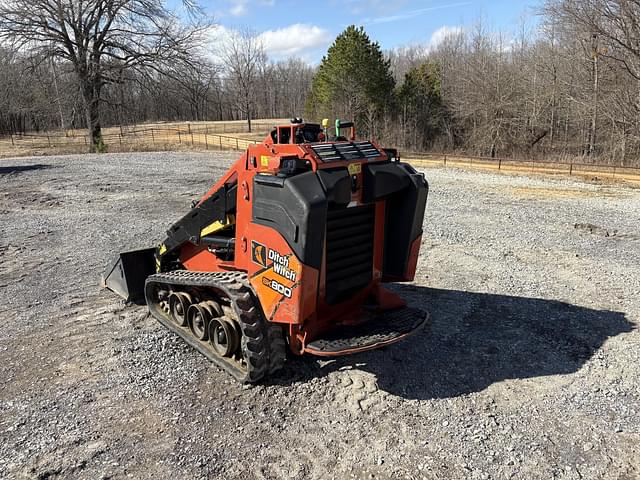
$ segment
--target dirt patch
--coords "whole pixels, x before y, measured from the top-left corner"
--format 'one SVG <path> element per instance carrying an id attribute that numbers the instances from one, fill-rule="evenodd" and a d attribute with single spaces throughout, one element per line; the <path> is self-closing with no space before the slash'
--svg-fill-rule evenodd
<path id="1" fill-rule="evenodd" d="M 615 190 L 600 188 L 596 190 L 583 188 L 555 187 L 544 187 L 520 186 L 518 187 L 508 187 L 511 194 L 519 197 L 530 198 L 564 198 L 597 197 L 602 197 L 619 198 L 629 194 L 619 190 Z"/>
<path id="2" fill-rule="evenodd" d="M 593 235 L 601 236 L 607 238 L 612 238 L 618 240 L 640 240 L 640 234 L 634 233 L 626 233 L 620 232 L 616 229 L 609 229 L 599 226 L 587 223 L 576 223 L 574 226 L 575 229 L 579 231 L 586 232 Z"/>
<path id="3" fill-rule="evenodd" d="M 605 237 L 609 237 L 616 236 L 618 232 L 617 230 L 609 230 L 605 228 L 597 226 L 592 224 L 576 223 L 574 226 L 575 229 L 587 232 L 591 234 Z"/>

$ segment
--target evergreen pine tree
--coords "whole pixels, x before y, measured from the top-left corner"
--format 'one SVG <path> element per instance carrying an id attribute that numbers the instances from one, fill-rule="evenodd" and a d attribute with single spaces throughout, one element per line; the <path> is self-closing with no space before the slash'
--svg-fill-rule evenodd
<path id="1" fill-rule="evenodd" d="M 402 134 L 400 141 L 404 145 L 419 149 L 427 148 L 436 136 L 440 132 L 445 113 L 442 104 L 440 74 L 439 66 L 431 61 L 412 68 L 405 75 L 404 81 L 397 91 L 400 127 Z"/>
<path id="2" fill-rule="evenodd" d="M 359 130 L 366 134 L 374 134 L 375 123 L 392 106 L 395 81 L 391 73 L 389 61 L 385 59 L 378 43 L 370 40 L 363 28 L 352 25 L 346 28 L 335 40 L 322 60 L 312 84 L 312 89 L 307 106 L 307 115 L 317 118 L 328 117 L 344 118 L 356 121 Z"/>

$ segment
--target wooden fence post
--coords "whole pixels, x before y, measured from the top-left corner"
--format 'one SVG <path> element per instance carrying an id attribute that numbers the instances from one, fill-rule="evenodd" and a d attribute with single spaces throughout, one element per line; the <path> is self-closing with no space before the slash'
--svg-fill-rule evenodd
<path id="1" fill-rule="evenodd" d="M 236 150 L 239 150 L 238 138 L 236 136 Z"/>
<path id="2" fill-rule="evenodd" d="M 447 161 L 447 156 L 445 153 L 444 158 L 444 164 L 446 167 Z"/>
<path id="3" fill-rule="evenodd" d="M 222 149 L 222 136 L 218 136 L 219 138 L 219 145 L 220 145 L 219 147 L 221 151 Z"/>
<path id="4" fill-rule="evenodd" d="M 207 133 L 205 130 L 205 149 L 208 150 L 208 142 Z"/>
<path id="5" fill-rule="evenodd" d="M 499 158 L 498 165 L 498 170 L 502 169 L 501 168 L 501 158 Z"/>
<path id="6" fill-rule="evenodd" d="M 155 146 L 155 139 L 154 132 L 153 128 L 151 130 L 152 142 Z"/>
<path id="7" fill-rule="evenodd" d="M 188 129 L 188 133 L 191 134 L 192 134 L 190 126 L 190 123 L 187 124 Z M 192 138 L 193 140 L 193 137 Z"/>
<path id="8" fill-rule="evenodd" d="M 569 175 L 572 175 L 573 163 L 570 163 Z"/>
<path id="9" fill-rule="evenodd" d="M 14 134 L 10 134 L 12 146 L 15 146 L 13 135 Z"/>
<path id="10" fill-rule="evenodd" d="M 178 133 L 179 143 L 181 143 L 181 136 L 179 128 L 177 131 Z"/>

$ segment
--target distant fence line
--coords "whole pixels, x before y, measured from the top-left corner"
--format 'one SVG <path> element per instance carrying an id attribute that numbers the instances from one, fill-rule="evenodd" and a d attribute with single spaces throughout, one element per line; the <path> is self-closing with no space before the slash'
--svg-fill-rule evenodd
<path id="1" fill-rule="evenodd" d="M 166 122 L 148 125 L 143 124 L 131 125 L 123 125 L 118 127 L 123 134 L 148 129 L 150 126 L 155 129 L 162 129 L 166 128 L 175 129 L 179 129 L 188 133 L 194 132 L 207 133 L 248 133 L 248 125 L 246 120 L 240 121 L 224 121 L 202 122 L 191 123 L 189 122 Z M 255 120 L 251 122 L 253 132 L 269 132 L 275 125 L 289 122 L 289 120 L 283 119 L 277 119 L 265 120 Z"/>
<path id="2" fill-rule="evenodd" d="M 104 130 L 102 136 L 108 150 L 113 151 L 122 150 L 126 147 L 137 146 L 160 147 L 179 144 L 207 149 L 228 149 L 243 150 L 259 141 L 222 134 L 218 133 L 234 129 L 236 134 L 244 126 L 236 124 L 219 124 L 215 123 L 207 124 L 197 124 L 175 124 L 108 128 Z M 79 150 L 88 149 L 90 144 L 90 136 L 86 133 L 73 130 L 62 134 L 33 134 L 11 135 L 7 138 L 0 139 L 0 151 L 5 150 L 33 149 L 64 148 Z M 262 131 L 266 132 L 274 126 L 273 122 L 256 122 L 251 125 L 258 132 Z"/>
<path id="3" fill-rule="evenodd" d="M 454 167 L 488 169 L 506 172 L 527 173 L 557 174 L 573 176 L 587 176 L 629 180 L 640 182 L 640 167 L 625 167 L 594 163 L 530 160 L 506 158 L 496 158 L 443 153 L 441 154 L 414 152 L 401 155 L 405 160 L 417 166 L 433 166 L 438 165 Z"/>
<path id="4" fill-rule="evenodd" d="M 256 140 L 221 134 L 229 130 L 234 130 L 237 135 L 239 129 L 245 129 L 247 124 L 235 123 L 199 123 L 192 124 L 188 123 L 126 126 L 105 129 L 102 137 L 109 151 L 159 150 L 173 148 L 177 145 L 204 150 L 243 150 L 260 142 Z M 416 166 L 446 166 L 468 168 L 476 168 L 518 173 L 535 173 L 586 176 L 628 180 L 640 183 L 640 167 L 626 167 L 576 162 L 548 161 L 505 158 L 496 158 L 446 153 L 403 152 L 402 157 Z M 59 149 L 67 151 L 87 151 L 90 144 L 90 136 L 82 131 L 70 131 L 65 134 L 36 134 L 14 135 L 0 139 L 0 153 L 7 152 L 19 154 L 21 149 Z M 252 122 L 253 131 L 266 133 L 279 121 L 273 120 L 268 122 L 262 121 Z"/>

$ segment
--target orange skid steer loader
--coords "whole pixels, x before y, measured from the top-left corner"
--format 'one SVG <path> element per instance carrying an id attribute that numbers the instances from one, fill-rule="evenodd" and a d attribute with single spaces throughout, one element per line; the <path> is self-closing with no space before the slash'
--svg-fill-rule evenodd
<path id="1" fill-rule="evenodd" d="M 427 323 L 428 313 L 406 306 L 405 301 L 382 285 L 388 282 L 413 281 L 418 258 L 428 186 L 423 175 L 398 159 L 396 150 L 380 148 L 374 141 L 356 141 L 352 123 L 337 124 L 334 141 L 326 141 L 326 128 L 294 119 L 291 124 L 276 127 L 261 144 L 250 146 L 218 182 L 167 233 L 167 238 L 156 248 L 121 253 L 103 274 L 102 284 L 132 302 L 144 298 L 152 316 L 241 382 L 255 382 L 283 367 L 287 349 L 297 355 L 308 353 L 326 357 L 362 352 L 394 343 L 417 331 Z M 349 139 L 339 135 L 344 127 L 350 128 Z"/>

